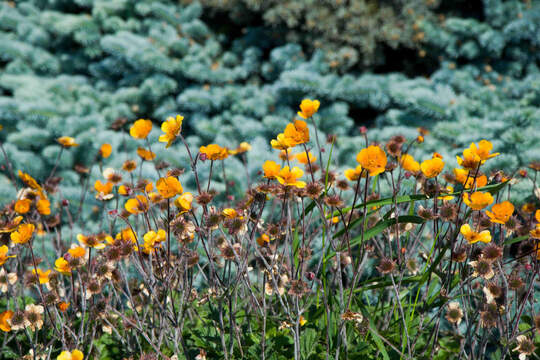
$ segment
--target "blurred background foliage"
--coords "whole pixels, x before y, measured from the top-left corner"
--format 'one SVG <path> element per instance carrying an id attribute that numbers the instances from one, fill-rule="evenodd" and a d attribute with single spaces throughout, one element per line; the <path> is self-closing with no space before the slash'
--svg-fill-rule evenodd
<path id="1" fill-rule="evenodd" d="M 113 154 L 103 165 L 119 168 L 125 160 L 135 158 L 135 148 L 144 144 L 128 137 L 127 128 L 138 118 L 150 118 L 156 126 L 149 137 L 158 160 L 189 169 L 187 154 L 179 142 L 166 150 L 157 140 L 160 123 L 168 116 L 179 113 L 185 116 L 183 131 L 192 147 L 214 143 L 233 148 L 247 140 L 254 148 L 247 155 L 248 170 L 256 177 L 264 160 L 278 157 L 268 143 L 293 117 L 303 97 L 320 98 L 322 106 L 315 118 L 321 140 L 332 133 L 339 136 L 331 159 L 342 168 L 355 163 L 354 155 L 365 145 L 357 127 L 367 125 L 370 141 L 384 141 L 397 133 L 414 140 L 419 125 L 431 131 L 423 145 L 412 154 L 420 160 L 431 157 L 433 150 L 443 154 L 449 170 L 464 147 L 485 137 L 494 143 L 495 151 L 503 153 L 488 165 L 513 171 L 540 157 L 540 77 L 539 68 L 540 2 L 519 0 L 449 1 L 419 0 L 355 1 L 215 0 L 187 1 L 69 0 L 1 1 L 0 6 L 0 124 L 4 126 L 0 139 L 16 170 L 22 169 L 43 182 L 53 166 L 61 147 L 54 140 L 63 135 L 75 137 L 80 146 L 63 152 L 57 173 L 64 180 L 60 198 L 69 200 L 76 212 L 86 176 L 90 177 L 90 184 L 101 176 L 99 166 L 91 167 L 89 176 L 77 173 L 75 165 L 90 167 L 102 143 L 112 143 Z M 238 197 L 247 184 L 240 158 L 226 159 L 228 179 L 234 181 Z M 12 201 L 15 195 L 5 165 L 0 175 L 0 204 Z M 83 212 L 90 223 L 99 221 L 95 212 L 98 202 L 87 195 Z M 517 184 L 513 193 L 521 202 L 529 196 Z M 155 177 L 151 162 L 142 168 L 142 176 Z M 188 190 L 194 187 L 187 173 L 181 179 Z M 215 175 L 216 190 L 224 190 L 219 174 Z"/>

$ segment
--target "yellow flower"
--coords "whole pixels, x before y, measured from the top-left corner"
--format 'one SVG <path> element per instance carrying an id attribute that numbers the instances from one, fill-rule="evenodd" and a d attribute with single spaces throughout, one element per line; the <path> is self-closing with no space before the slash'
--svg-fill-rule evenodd
<path id="1" fill-rule="evenodd" d="M 361 165 L 358 165 L 356 168 L 352 168 L 345 170 L 344 174 L 347 179 L 351 181 L 356 181 L 359 179 L 362 174 L 362 170 L 363 170 Z M 364 171 L 363 177 L 366 177 L 367 175 L 366 171 L 365 173 Z"/>
<path id="2" fill-rule="evenodd" d="M 317 157 L 313 156 L 311 152 L 308 152 L 306 155 L 306 152 L 302 152 L 295 155 L 296 159 L 302 164 L 308 165 L 306 164 L 311 163 L 313 164 L 317 159 Z"/>
<path id="3" fill-rule="evenodd" d="M 290 148 L 295 146 L 295 144 L 293 140 L 289 138 L 286 138 L 284 134 L 280 133 L 281 134 L 278 134 L 276 139 L 271 139 L 271 144 L 272 148 L 280 150 L 286 150 Z"/>
<path id="4" fill-rule="evenodd" d="M 301 315 L 299 319 L 299 322 L 300 326 L 304 326 L 307 322 L 307 320 Z"/>
<path id="5" fill-rule="evenodd" d="M 180 115 L 177 115 L 176 118 L 169 117 L 161 124 L 161 130 L 165 133 L 159 137 L 159 142 L 167 142 L 166 148 L 168 148 L 180 133 L 182 128 L 182 122 L 184 117 Z"/>
<path id="6" fill-rule="evenodd" d="M 137 149 L 137 153 L 143 160 L 150 161 L 154 159 L 156 155 L 155 153 L 149 150 L 140 147 Z"/>
<path id="7" fill-rule="evenodd" d="M 15 204 L 14 209 L 17 213 L 22 214 L 29 212 L 32 201 L 29 199 L 19 199 Z"/>
<path id="8" fill-rule="evenodd" d="M 385 152 L 378 146 L 370 146 L 367 148 L 363 149 L 358 153 L 356 158 L 357 162 L 361 165 L 363 169 L 367 170 L 369 172 L 369 176 L 375 176 L 385 171 L 385 169 L 387 162 L 387 158 Z"/>
<path id="9" fill-rule="evenodd" d="M 449 201 L 453 199 L 454 197 L 455 196 L 447 195 L 445 196 L 441 196 L 438 198 L 446 201 Z M 454 190 L 453 186 L 446 186 L 446 187 L 443 192 L 444 194 L 444 192 L 448 193 L 452 193 Z"/>
<path id="10" fill-rule="evenodd" d="M 14 312 L 10 310 L 3 311 L 5 312 L 0 313 L 0 330 L 7 332 L 11 331 L 11 328 L 10 321 L 14 313 Z"/>
<path id="11" fill-rule="evenodd" d="M 10 233 L 16 230 L 18 226 L 21 222 L 23 219 L 23 217 L 21 216 L 17 216 L 11 221 L 6 224 L 1 228 L 0 229 L 0 233 Z"/>
<path id="12" fill-rule="evenodd" d="M 444 166 L 444 162 L 438 157 L 434 157 L 434 158 L 427 160 L 423 161 L 420 165 L 420 168 L 422 172 L 426 178 L 433 178 L 439 175 L 442 170 L 443 170 Z"/>
<path id="13" fill-rule="evenodd" d="M 66 148 L 71 147 L 75 147 L 80 145 L 76 143 L 74 138 L 66 136 L 64 136 L 59 138 L 58 137 L 57 142 Z"/>
<path id="14" fill-rule="evenodd" d="M 229 149 L 228 152 L 229 154 L 234 155 L 241 154 L 251 150 L 251 148 L 252 148 L 250 144 L 246 142 L 243 142 L 239 144 L 239 146 L 235 149 Z"/>
<path id="15" fill-rule="evenodd" d="M 460 229 L 461 234 L 462 234 L 467 241 L 471 244 L 478 242 L 489 243 L 491 240 L 491 235 L 489 231 L 490 230 L 484 230 L 479 233 L 472 230 L 469 224 L 463 224 Z"/>
<path id="16" fill-rule="evenodd" d="M 233 219 L 238 217 L 238 213 L 235 209 L 231 208 L 226 208 L 222 210 L 222 214 L 226 217 L 230 219 Z"/>
<path id="17" fill-rule="evenodd" d="M 110 144 L 106 143 L 102 145 L 99 150 L 99 155 L 103 158 L 107 158 L 111 155 L 112 151 L 112 147 Z"/>
<path id="18" fill-rule="evenodd" d="M 399 161 L 403 169 L 412 173 L 417 173 L 420 169 L 420 164 L 416 161 L 414 160 L 413 156 L 412 156 L 408 154 L 404 154 L 400 156 L 400 160 Z"/>
<path id="19" fill-rule="evenodd" d="M 0 266 L 4 265 L 8 258 L 13 258 L 17 256 L 13 255 L 8 256 L 7 254 L 9 249 L 8 248 L 6 245 L 2 245 L 1 247 L 0 245 Z"/>
<path id="20" fill-rule="evenodd" d="M 508 201 L 503 202 L 498 204 L 493 205 L 492 211 L 486 211 L 487 215 L 493 223 L 505 224 L 509 219 L 512 215 L 515 209 L 512 203 Z"/>
<path id="21" fill-rule="evenodd" d="M 126 201 L 125 206 L 124 206 L 127 211 L 132 214 L 137 214 L 148 211 L 149 207 L 148 201 L 145 196 L 141 195 L 136 195 L 136 197 L 135 198 L 131 198 Z"/>
<path id="22" fill-rule="evenodd" d="M 18 229 L 10 234 L 10 237 L 13 242 L 14 243 L 19 244 L 23 244 L 28 242 L 31 238 L 36 227 L 32 224 L 22 224 L 18 226 Z"/>
<path id="23" fill-rule="evenodd" d="M 51 272 L 51 270 L 43 271 L 42 270 L 38 268 L 36 272 L 36 269 L 32 269 L 32 274 L 37 276 L 38 279 L 40 284 L 45 284 L 49 282 L 49 275 Z"/>
<path id="24" fill-rule="evenodd" d="M 190 210 L 191 210 L 192 206 L 193 196 L 190 192 L 185 192 L 174 201 L 174 203 L 179 209 L 180 214 L 184 213 Z"/>
<path id="25" fill-rule="evenodd" d="M 165 178 L 160 178 L 156 183 L 156 187 L 160 194 L 164 198 L 171 198 L 183 192 L 183 188 L 179 180 L 175 177 L 170 176 Z"/>
<path id="26" fill-rule="evenodd" d="M 159 228 L 157 232 L 152 230 L 146 233 L 143 237 L 144 241 L 146 242 L 153 243 L 157 243 L 165 241 L 167 237 L 165 230 Z"/>
<path id="27" fill-rule="evenodd" d="M 305 119 L 307 119 L 317 112 L 320 105 L 320 103 L 318 100 L 304 99 L 303 99 L 300 105 L 301 112 L 300 110 L 298 113 L 299 116 Z"/>
<path id="28" fill-rule="evenodd" d="M 273 179 L 278 175 L 281 168 L 281 166 L 275 162 L 270 160 L 266 160 L 262 167 L 264 173 L 264 177 L 269 179 Z"/>
<path id="29" fill-rule="evenodd" d="M 152 121 L 150 120 L 140 119 L 136 121 L 133 124 L 130 129 L 130 134 L 133 138 L 138 139 L 146 139 L 149 133 L 151 132 L 152 128 Z"/>
<path id="30" fill-rule="evenodd" d="M 470 148 L 463 150 L 463 158 L 456 156 L 458 164 L 464 168 L 471 170 L 475 170 L 488 159 L 492 158 L 500 154 L 498 153 L 490 154 L 493 145 L 489 141 L 485 140 L 481 140 L 478 145 L 471 143 Z"/>
<path id="31" fill-rule="evenodd" d="M 535 239 L 540 239 L 540 224 L 537 224 L 535 228 L 536 229 L 531 230 L 530 232 L 530 236 Z M 540 243 L 539 245 L 538 253 L 540 256 Z"/>
<path id="32" fill-rule="evenodd" d="M 535 214 L 535 218 L 538 223 L 540 223 L 540 210 L 536 210 Z"/>
<path id="33" fill-rule="evenodd" d="M 46 199 L 41 199 L 37 201 L 36 207 L 38 211 L 41 215 L 50 215 L 51 212 L 50 207 L 50 201 Z"/>
<path id="34" fill-rule="evenodd" d="M 89 247 L 98 249 L 102 249 L 106 247 L 106 244 L 103 242 L 107 240 L 108 235 L 104 234 L 92 235 L 86 236 L 82 234 L 78 234 L 77 236 L 77 240 L 82 244 Z"/>
<path id="35" fill-rule="evenodd" d="M 276 177 L 280 184 L 287 186 L 294 186 L 298 188 L 305 188 L 306 183 L 302 181 L 298 181 L 299 177 L 303 176 L 303 172 L 300 168 L 296 167 L 289 169 L 289 166 L 286 166 L 281 169 L 279 173 Z"/>
<path id="36" fill-rule="evenodd" d="M 57 360 L 83 360 L 84 356 L 82 352 L 76 349 L 72 351 L 62 351 L 60 355 L 57 358 Z"/>
<path id="37" fill-rule="evenodd" d="M 494 199 L 489 192 L 484 193 L 482 192 L 474 192 L 470 196 L 468 192 L 463 194 L 463 200 L 467 206 L 474 210 L 481 210 L 493 203 Z"/>
<path id="38" fill-rule="evenodd" d="M 228 157 L 228 152 L 227 148 L 219 146 L 220 145 L 215 144 L 211 144 L 207 146 L 201 146 L 199 150 L 201 154 L 205 154 L 206 158 L 210 160 L 222 160 Z"/>
<path id="39" fill-rule="evenodd" d="M 115 238 L 117 240 L 130 241 L 128 242 L 136 243 L 137 241 L 137 236 L 130 227 L 127 227 L 117 234 Z"/>
<path id="40" fill-rule="evenodd" d="M 55 262 L 55 270 L 60 273 L 66 275 L 71 273 L 71 268 L 67 260 L 64 259 L 64 257 L 59 257 Z"/>

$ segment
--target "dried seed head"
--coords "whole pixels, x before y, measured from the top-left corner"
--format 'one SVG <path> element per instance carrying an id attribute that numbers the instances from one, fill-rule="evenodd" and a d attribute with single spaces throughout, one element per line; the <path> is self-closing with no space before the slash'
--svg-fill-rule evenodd
<path id="1" fill-rule="evenodd" d="M 483 258 L 487 260 L 488 261 L 493 262 L 502 256 L 503 252 L 503 248 L 498 246 L 494 244 L 488 244 L 482 251 Z"/>
<path id="2" fill-rule="evenodd" d="M 290 288 L 288 292 L 289 294 L 293 296 L 302 297 L 309 292 L 309 290 L 306 283 L 301 280 L 292 280 L 290 283 Z"/>
<path id="3" fill-rule="evenodd" d="M 454 324 L 459 325 L 462 319 L 464 314 L 458 302 L 450 302 L 447 307 L 447 312 L 445 317 L 450 323 Z"/>
<path id="4" fill-rule="evenodd" d="M 394 157 L 398 157 L 401 153 L 402 143 L 390 140 L 386 145 L 387 153 Z"/>
<path id="5" fill-rule="evenodd" d="M 510 290 L 517 291 L 523 287 L 524 285 L 524 283 L 522 279 L 518 276 L 514 274 L 515 275 L 511 275 L 508 279 L 508 286 Z"/>
<path id="6" fill-rule="evenodd" d="M 342 208 L 344 205 L 344 203 L 342 199 L 337 195 L 333 195 L 331 196 L 326 196 L 324 199 L 324 201 L 328 206 L 338 208 Z"/>
<path id="7" fill-rule="evenodd" d="M 349 189 L 349 185 L 348 181 L 344 180 L 345 179 L 341 179 L 337 181 L 336 186 L 339 189 L 343 191 L 347 191 Z"/>
<path id="8" fill-rule="evenodd" d="M 323 187 L 321 183 L 317 182 L 309 182 L 304 189 L 304 192 L 306 196 L 312 198 L 310 199 L 315 199 L 319 197 L 323 190 Z"/>
<path id="9" fill-rule="evenodd" d="M 383 274 L 388 274 L 394 271 L 395 267 L 395 262 L 388 258 L 382 258 L 380 262 L 378 267 L 377 265 L 377 268 L 378 271 Z"/>
<path id="10" fill-rule="evenodd" d="M 488 303 L 490 304 L 485 304 L 484 309 L 485 310 L 480 312 L 480 323 L 481 327 L 485 328 L 489 328 L 494 327 L 496 326 L 499 315 L 498 307 L 496 303 Z"/>
<path id="11" fill-rule="evenodd" d="M 449 222 L 453 222 L 456 218 L 457 214 L 457 208 L 455 204 L 447 203 L 446 203 L 441 206 L 439 213 L 440 217 L 443 221 Z"/>
<path id="12" fill-rule="evenodd" d="M 213 199 L 213 195 L 208 192 L 202 192 L 201 194 L 196 197 L 196 199 L 197 203 L 198 203 L 204 206 L 204 205 L 208 205 L 212 200 Z"/>

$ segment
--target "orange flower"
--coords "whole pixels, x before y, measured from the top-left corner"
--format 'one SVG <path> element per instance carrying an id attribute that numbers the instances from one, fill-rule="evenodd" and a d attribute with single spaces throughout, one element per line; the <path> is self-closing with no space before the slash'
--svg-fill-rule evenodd
<path id="1" fill-rule="evenodd" d="M 175 200 L 174 204 L 179 208 L 179 213 L 181 214 L 191 210 L 192 206 L 193 196 L 190 192 L 185 192 Z"/>
<path id="2" fill-rule="evenodd" d="M 62 312 L 66 312 L 70 305 L 70 303 L 69 302 L 65 302 L 63 301 L 58 304 L 59 311 L 60 310 Z"/>
<path id="3" fill-rule="evenodd" d="M 15 204 L 14 209 L 17 213 L 22 214 L 29 212 L 32 201 L 29 199 L 19 199 Z"/>
<path id="4" fill-rule="evenodd" d="M 467 241 L 471 244 L 478 242 L 489 243 L 491 240 L 491 235 L 489 231 L 487 230 L 482 231 L 479 233 L 472 230 L 469 224 L 463 224 L 460 229 L 461 234 L 462 234 Z"/>
<path id="5" fill-rule="evenodd" d="M 361 165 L 358 165 L 355 169 L 352 168 L 345 170 L 344 174 L 347 179 L 351 181 L 357 181 L 360 177 L 362 174 L 362 170 L 363 170 Z M 366 177 L 367 175 L 364 171 L 363 177 Z"/>
<path id="6" fill-rule="evenodd" d="M 434 158 L 427 160 L 423 161 L 420 165 L 420 168 L 422 172 L 426 178 L 433 178 L 439 175 L 442 170 L 443 170 L 444 166 L 444 162 L 438 157 L 434 157 Z"/>
<path id="7" fill-rule="evenodd" d="M 166 148 L 168 148 L 180 133 L 182 128 L 182 122 L 184 118 L 183 116 L 177 114 L 176 118 L 168 117 L 165 122 L 163 122 L 161 126 L 161 130 L 165 133 L 159 137 L 159 142 L 167 142 Z"/>
<path id="8" fill-rule="evenodd" d="M 135 196 L 137 197 L 128 199 L 125 204 L 125 208 L 129 213 L 134 214 L 139 214 L 139 213 L 148 211 L 149 207 L 148 201 L 145 196 L 141 195 L 137 195 Z"/>
<path id="9" fill-rule="evenodd" d="M 320 103 L 318 100 L 304 99 L 303 99 L 300 105 L 301 112 L 300 110 L 298 113 L 299 116 L 305 119 L 307 119 L 317 112 L 320 105 Z"/>
<path id="10" fill-rule="evenodd" d="M 151 132 L 152 128 L 152 121 L 150 120 L 140 119 L 136 121 L 133 124 L 130 129 L 130 134 L 133 138 L 138 139 L 146 139 L 149 133 Z"/>
<path id="11" fill-rule="evenodd" d="M 378 146 L 370 146 L 367 148 L 363 149 L 358 153 L 356 158 L 357 162 L 361 165 L 363 169 L 367 170 L 369 172 L 369 176 L 374 176 L 384 172 L 387 162 L 387 158 L 385 152 Z"/>
<path id="12" fill-rule="evenodd" d="M 481 140 L 476 148 L 476 153 L 480 158 L 480 159 L 484 161 L 499 155 L 499 153 L 494 153 L 492 154 L 490 153 L 493 147 L 492 143 L 486 140 Z M 475 143 L 471 143 L 471 149 L 474 144 Z"/>
<path id="13" fill-rule="evenodd" d="M 535 205 L 532 203 L 525 203 L 522 207 L 522 211 L 526 213 L 533 213 L 535 210 Z"/>
<path id="14" fill-rule="evenodd" d="M 317 157 L 313 156 L 311 152 L 308 152 L 306 155 L 306 152 L 302 152 L 295 155 L 296 159 L 302 164 L 308 165 L 306 164 L 311 163 L 313 164 L 317 159 Z M 309 162 L 308 160 L 309 158 Z"/>
<path id="15" fill-rule="evenodd" d="M 11 328 L 10 321 L 14 313 L 13 311 L 9 310 L 0 313 L 0 330 L 7 332 L 11 331 Z"/>
<path id="16" fill-rule="evenodd" d="M 71 147 L 75 147 L 80 145 L 76 143 L 74 138 L 66 136 L 64 136 L 59 138 L 58 137 L 57 142 L 66 148 Z"/>
<path id="17" fill-rule="evenodd" d="M 148 161 L 152 161 L 156 156 L 157 155 L 153 152 L 149 150 L 139 147 L 137 150 L 137 154 L 144 160 Z"/>
<path id="18" fill-rule="evenodd" d="M 108 181 L 105 183 L 103 183 L 99 180 L 97 180 L 94 185 L 94 187 L 97 193 L 96 195 L 96 199 L 103 200 L 108 200 L 113 198 L 113 194 L 111 194 L 113 187 L 113 183 Z"/>
<path id="19" fill-rule="evenodd" d="M 267 234 L 263 234 L 255 240 L 257 241 L 257 242 L 259 246 L 264 246 L 264 245 L 269 243 L 270 242 L 270 238 Z"/>
<path id="20" fill-rule="evenodd" d="M 182 185 L 176 177 L 169 176 L 165 178 L 160 178 L 156 183 L 156 187 L 160 194 L 164 198 L 171 198 L 177 195 L 182 193 L 183 191 Z"/>
<path id="21" fill-rule="evenodd" d="M 83 360 L 84 356 L 82 352 L 76 349 L 72 351 L 62 351 L 58 357 L 57 356 L 57 360 Z"/>
<path id="22" fill-rule="evenodd" d="M 129 172 L 130 172 L 134 171 L 137 167 L 137 165 L 136 161 L 132 160 L 127 160 L 123 163 L 122 168 L 123 170 Z"/>
<path id="23" fill-rule="evenodd" d="M 474 210 L 481 210 L 493 203 L 494 199 L 490 193 L 486 192 L 487 193 L 479 192 L 475 192 L 470 195 L 467 193 L 463 193 L 463 200 L 467 206 Z"/>
<path id="24" fill-rule="evenodd" d="M 285 161 L 289 160 L 290 161 L 294 159 L 294 154 L 292 154 L 292 152 L 287 150 L 283 150 L 281 151 L 280 151 L 279 155 L 278 155 L 281 160 Z"/>
<path id="25" fill-rule="evenodd" d="M 534 229 L 530 231 L 530 236 L 535 239 L 540 239 L 540 226 L 538 223 Z M 540 254 L 540 249 L 539 247 L 538 253 L 539 252 Z M 540 243 L 538 246 L 540 247 L 540 246 Z"/>
<path id="26" fill-rule="evenodd" d="M 303 175 L 303 171 L 300 168 L 296 167 L 289 169 L 289 166 L 286 166 L 281 169 L 279 173 L 276 177 L 280 184 L 287 186 L 294 186 L 298 188 L 305 188 L 306 183 L 297 179 Z"/>
<path id="27" fill-rule="evenodd" d="M 235 209 L 231 208 L 226 208 L 222 210 L 222 214 L 226 217 L 230 219 L 232 219 L 237 218 L 239 214 L 238 213 Z"/>
<path id="28" fill-rule="evenodd" d="M 0 266 L 4 265 L 8 258 L 13 258 L 17 256 L 13 255 L 8 256 L 7 254 L 9 249 L 8 248 L 6 245 L 2 245 L 1 247 L 0 245 Z"/>
<path id="29" fill-rule="evenodd" d="M 110 144 L 106 143 L 102 145 L 99 150 L 99 155 L 103 158 L 107 158 L 111 155 L 112 151 L 112 147 Z"/>
<path id="30" fill-rule="evenodd" d="M 303 144 L 310 140 L 309 131 L 308 126 L 307 128 L 307 123 L 301 120 L 296 120 L 292 123 L 287 124 L 283 134 L 284 134 L 285 138 L 289 139 L 295 145 Z"/>
<path id="31" fill-rule="evenodd" d="M 514 206 L 510 201 L 505 201 L 498 204 L 493 205 L 492 212 L 486 211 L 487 215 L 493 223 L 505 224 L 509 219 L 512 215 L 514 211 Z"/>
<path id="32" fill-rule="evenodd" d="M 36 207 L 38 211 L 41 215 L 50 215 L 51 212 L 50 207 L 50 201 L 47 199 L 41 199 L 37 201 Z"/>
<path id="33" fill-rule="evenodd" d="M 36 227 L 32 224 L 22 224 L 18 226 L 18 229 L 10 234 L 10 237 L 13 242 L 14 243 L 19 244 L 23 244 L 28 242 L 31 238 Z"/>
<path id="34" fill-rule="evenodd" d="M 71 272 L 71 268 L 67 260 L 64 259 L 64 257 L 59 257 L 55 262 L 55 270 L 60 273 L 66 275 L 70 274 Z"/>
<path id="35" fill-rule="evenodd" d="M 41 187 L 34 178 L 33 179 L 30 175 L 19 170 L 18 174 L 21 179 L 25 184 L 31 188 L 40 192 L 41 193 L 42 192 L 42 188 Z"/>
<path id="36" fill-rule="evenodd" d="M 400 160 L 399 161 L 403 169 L 412 173 L 417 173 L 420 169 L 420 164 L 416 161 L 414 160 L 413 156 L 412 156 L 408 154 L 404 154 L 400 156 Z"/>
<path id="37" fill-rule="evenodd" d="M 200 149 L 200 153 L 205 154 L 207 159 L 212 160 L 222 160 L 228 157 L 228 153 L 227 148 L 219 146 L 220 145 L 215 144 L 211 144 L 207 146 L 201 146 Z"/>
<path id="38" fill-rule="evenodd" d="M 36 269 L 32 269 L 32 274 L 37 276 L 37 280 L 38 279 L 40 284 L 45 284 L 49 282 L 49 275 L 51 272 L 51 270 L 43 271 L 42 270 L 38 268 L 36 272 Z"/>
<path id="39" fill-rule="evenodd" d="M 484 187 L 487 183 L 487 177 L 484 175 L 477 176 L 476 181 L 474 181 L 473 173 L 468 170 L 464 169 L 455 168 L 454 173 L 456 180 L 464 186 L 464 188 L 469 189 L 474 184 L 478 187 Z M 465 185 L 465 180 L 467 182 Z"/>
<path id="40" fill-rule="evenodd" d="M 273 179 L 278 175 L 281 168 L 281 166 L 275 162 L 270 160 L 266 160 L 262 167 L 264 173 L 264 177 L 269 179 Z"/>
<path id="41" fill-rule="evenodd" d="M 536 210 L 535 214 L 535 218 L 538 223 L 540 223 L 540 210 Z"/>
<path id="42" fill-rule="evenodd" d="M 81 258 L 85 256 L 86 254 L 86 249 L 81 246 L 74 246 L 68 250 L 68 253 L 74 258 Z"/>
<path id="43" fill-rule="evenodd" d="M 117 240 L 129 241 L 133 243 L 136 243 L 137 241 L 137 237 L 136 235 L 130 227 L 127 227 L 117 234 L 115 238 Z"/>

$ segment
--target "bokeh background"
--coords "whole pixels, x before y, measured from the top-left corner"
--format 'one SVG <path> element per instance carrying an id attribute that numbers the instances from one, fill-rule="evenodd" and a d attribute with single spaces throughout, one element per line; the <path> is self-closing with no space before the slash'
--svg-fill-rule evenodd
<path id="1" fill-rule="evenodd" d="M 419 0 L 355 1 L 223 0 L 179 1 L 75 0 L 1 1 L 0 7 L 0 139 L 15 169 L 27 172 L 42 182 L 50 172 L 61 148 L 55 138 L 72 135 L 81 146 L 64 151 L 56 173 L 63 178 L 60 197 L 69 201 L 75 213 L 87 176 L 89 184 L 102 177 L 99 166 L 91 166 L 102 143 L 112 143 L 113 153 L 103 166 L 119 168 L 125 160 L 132 158 L 140 144 L 126 133 L 131 123 L 140 118 L 151 119 L 156 125 L 149 138 L 158 159 L 189 170 L 188 157 L 180 142 L 167 149 L 157 142 L 160 123 L 175 113 L 185 115 L 183 132 L 193 147 L 215 143 L 233 148 L 245 140 L 254 147 L 247 155 L 249 172 L 256 177 L 264 160 L 278 155 L 270 149 L 269 140 L 292 119 L 303 97 L 318 98 L 322 105 L 315 119 L 321 140 L 332 134 L 339 136 L 331 159 L 342 168 L 355 164 L 354 155 L 364 143 L 358 128 L 366 125 L 371 141 L 384 141 L 397 133 L 414 140 L 420 125 L 431 132 L 413 156 L 425 160 L 436 150 L 450 166 L 455 164 L 455 156 L 472 142 L 487 138 L 502 155 L 490 161 L 489 166 L 514 171 L 540 158 L 540 2 L 519 0 L 449 1 Z M 234 181 L 238 195 L 246 185 L 243 166 L 239 158 L 228 158 L 228 179 Z M 15 197 L 3 156 L 0 177 L 0 204 L 12 201 Z M 88 225 L 99 222 L 98 201 L 87 195 L 83 211 Z M 521 203 L 530 195 L 517 184 L 512 193 Z M 156 177 L 151 162 L 142 167 L 143 176 Z M 194 188 L 187 172 L 182 179 L 185 189 Z M 77 173 L 77 164 L 90 168 L 90 175 Z M 218 191 L 224 187 L 218 177 L 213 183 Z"/>

